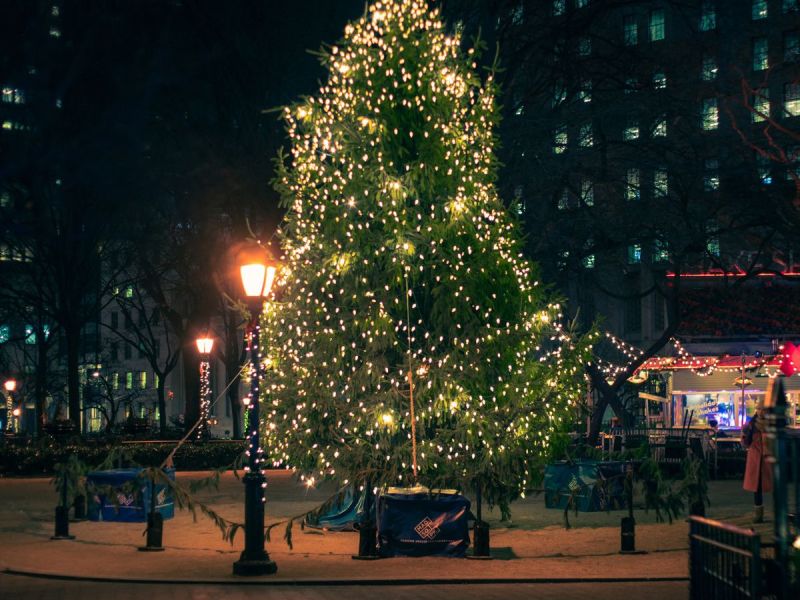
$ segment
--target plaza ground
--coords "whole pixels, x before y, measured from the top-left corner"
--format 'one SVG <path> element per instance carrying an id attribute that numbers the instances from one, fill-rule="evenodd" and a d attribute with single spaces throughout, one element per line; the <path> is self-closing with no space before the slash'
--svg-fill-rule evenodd
<path id="1" fill-rule="evenodd" d="M 444 588 L 454 583 L 471 582 L 484 585 L 457 586 L 468 597 L 494 598 L 493 588 L 537 584 L 537 597 L 574 597 L 569 595 L 551 596 L 551 588 L 574 591 L 576 598 L 582 597 L 582 585 L 601 594 L 628 581 L 653 590 L 652 597 L 684 597 L 688 573 L 687 526 L 682 518 L 672 524 L 655 522 L 655 515 L 637 509 L 637 546 L 644 554 L 619 556 L 619 520 L 625 512 L 572 514 L 572 529 L 564 529 L 561 511 L 544 509 L 543 496 L 534 496 L 513 504 L 512 523 L 500 523 L 498 513 L 489 512 L 495 561 L 434 558 L 420 559 L 402 558 L 363 562 L 350 560 L 357 549 L 357 534 L 310 531 L 294 526 L 292 550 L 282 538 L 284 526 L 276 527 L 266 549 L 278 565 L 278 574 L 257 579 L 286 591 L 280 598 L 359 598 L 367 587 L 393 582 L 391 595 L 380 588 L 376 593 L 387 598 L 412 597 L 403 593 L 403 583 L 428 586 L 425 597 L 445 597 Z M 180 583 L 201 582 L 207 588 L 243 581 L 231 575 L 231 566 L 241 551 L 244 537 L 240 534 L 232 545 L 224 541 L 213 523 L 199 515 L 195 523 L 190 513 L 180 511 L 164 524 L 164 553 L 140 553 L 135 548 L 144 544 L 142 523 L 83 522 L 71 524 L 72 541 L 51 541 L 56 495 L 47 478 L 0 478 L 0 570 L 18 575 L 2 575 L 2 589 L 40 589 L 33 595 L 47 599 L 50 588 L 75 589 L 75 598 L 116 581 L 140 590 L 148 584 Z M 267 522 L 277 521 L 312 510 L 331 494 L 331 488 L 309 489 L 295 481 L 288 472 L 268 472 Z M 715 481 L 710 484 L 711 502 L 708 516 L 749 527 L 753 496 L 742 491 L 739 481 Z M 224 474 L 218 489 L 201 492 L 197 496 L 228 519 L 242 521 L 244 485 L 231 474 Z M 26 577 L 22 575 L 86 578 L 85 582 Z M 202 477 L 206 473 L 178 473 L 181 483 Z M 351 594 L 327 595 L 330 584 L 330 594 L 343 594 L 342 586 L 360 584 Z M 172 591 L 168 597 L 196 597 Z M 312 595 L 296 595 L 299 585 Z M 239 598 L 251 593 L 238 587 Z M 485 592 L 466 593 L 468 586 Z M 497 597 L 512 597 L 498 591 Z"/>

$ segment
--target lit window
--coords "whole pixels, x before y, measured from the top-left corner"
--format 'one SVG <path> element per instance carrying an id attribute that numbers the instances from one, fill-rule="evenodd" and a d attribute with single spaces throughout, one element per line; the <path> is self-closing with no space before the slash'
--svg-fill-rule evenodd
<path id="1" fill-rule="evenodd" d="M 553 5 L 553 14 L 556 16 L 562 15 L 565 13 L 566 5 L 566 0 L 554 0 Z"/>
<path id="2" fill-rule="evenodd" d="M 755 38 L 752 43 L 753 55 L 753 70 L 758 71 L 768 69 L 768 45 L 767 38 L 762 37 L 760 38 Z"/>
<path id="3" fill-rule="evenodd" d="M 756 154 L 756 161 L 758 177 L 760 182 L 765 185 L 770 185 L 773 181 L 771 173 L 772 162 L 769 158 L 760 154 Z"/>
<path id="4" fill-rule="evenodd" d="M 594 206 L 594 189 L 592 181 L 588 180 L 583 180 L 581 186 L 581 196 L 582 200 L 586 206 Z"/>
<path id="5" fill-rule="evenodd" d="M 719 257 L 721 253 L 720 246 L 720 241 L 718 236 L 716 233 L 716 227 L 713 223 L 707 224 L 706 230 L 708 237 L 706 247 L 707 253 L 713 256 Z"/>
<path id="6" fill-rule="evenodd" d="M 653 262 L 668 262 L 670 258 L 669 255 L 668 245 L 666 241 L 659 239 L 655 239 L 653 247 Z"/>
<path id="7" fill-rule="evenodd" d="M 567 148 L 568 142 L 568 136 L 567 132 L 566 127 L 562 127 L 557 129 L 554 136 L 554 140 L 553 153 L 560 154 L 565 152 Z"/>
<path id="8" fill-rule="evenodd" d="M 796 62 L 800 56 L 800 36 L 798 36 L 798 32 L 794 31 L 795 32 L 788 32 L 784 34 L 784 61 L 789 62 Z"/>
<path id="9" fill-rule="evenodd" d="M 653 179 L 653 195 L 657 198 L 662 198 L 668 196 L 668 176 L 666 168 L 659 168 L 654 170 Z"/>
<path id="10" fill-rule="evenodd" d="M 25 344 L 30 345 L 36 344 L 36 334 L 33 325 L 25 325 Z"/>
<path id="11" fill-rule="evenodd" d="M 0 325 L 0 344 L 9 342 L 10 337 L 10 325 Z"/>
<path id="12" fill-rule="evenodd" d="M 641 244 L 634 244 L 627 247 L 627 260 L 628 264 L 637 264 L 641 263 Z"/>
<path id="13" fill-rule="evenodd" d="M 516 116 L 520 116 L 524 114 L 524 105 L 521 104 L 517 106 L 517 107 L 515 110 L 515 114 Z"/>
<path id="14" fill-rule="evenodd" d="M 665 89 L 667 85 L 667 79 L 665 73 L 661 72 L 658 72 L 653 74 L 653 85 L 654 89 Z"/>
<path id="15" fill-rule="evenodd" d="M 127 288 L 126 286 L 124 293 L 124 297 L 129 299 L 134 297 L 134 290 L 132 286 L 128 286 Z"/>
<path id="16" fill-rule="evenodd" d="M 592 124 L 585 124 L 580 127 L 579 134 L 579 138 L 578 142 L 581 147 L 593 147 L 593 139 Z"/>
<path id="17" fill-rule="evenodd" d="M 559 210 L 566 210 L 569 206 L 569 192 L 565 187 L 559 197 L 558 201 L 557 206 Z"/>
<path id="18" fill-rule="evenodd" d="M 702 64 L 701 79 L 705 81 L 712 81 L 716 79 L 718 72 L 718 68 L 716 60 L 714 57 L 707 55 L 703 57 Z"/>
<path id="19" fill-rule="evenodd" d="M 115 390 L 119 389 L 120 380 L 119 373 L 115 372 L 114 372 L 111 377 L 112 388 Z"/>
<path id="20" fill-rule="evenodd" d="M 640 199 L 640 174 L 639 169 L 628 169 L 626 173 L 625 188 L 625 198 L 629 201 L 636 201 Z"/>
<path id="21" fill-rule="evenodd" d="M 649 21 L 649 33 L 651 41 L 659 41 L 664 39 L 665 35 L 665 18 L 663 9 L 651 11 Z"/>
<path id="22" fill-rule="evenodd" d="M 787 116 L 796 116 L 800 115 L 800 83 L 792 82 L 784 84 L 784 111 Z"/>
<path id="23" fill-rule="evenodd" d="M 511 16 L 511 20 L 513 25 L 519 25 L 523 23 L 524 17 L 524 5 L 520 3 L 512 9 Z"/>
<path id="24" fill-rule="evenodd" d="M 639 138 L 639 133 L 640 133 L 638 121 L 634 120 L 629 120 L 627 125 L 623 132 L 623 140 L 628 141 L 635 140 Z"/>
<path id="25" fill-rule="evenodd" d="M 567 97 L 566 87 L 564 86 L 563 82 L 558 82 L 554 88 L 553 103 L 553 107 L 557 107 L 565 101 Z"/>
<path id="26" fill-rule="evenodd" d="M 782 0 L 782 9 L 783 13 L 786 13 L 800 10 L 800 3 L 796 0 Z"/>
<path id="27" fill-rule="evenodd" d="M 792 146 L 787 149 L 786 153 L 788 165 L 785 172 L 785 176 L 786 180 L 793 181 L 800 179 L 800 146 Z"/>
<path id="28" fill-rule="evenodd" d="M 54 5 L 51 8 L 51 15 L 55 17 L 58 17 L 60 13 L 60 10 L 58 6 Z"/>
<path id="29" fill-rule="evenodd" d="M 755 20 L 765 19 L 768 15 L 768 11 L 767 0 L 753 0 L 752 5 L 752 19 Z"/>
<path id="30" fill-rule="evenodd" d="M 716 11 L 713 2 L 709 0 L 702 1 L 699 27 L 701 31 L 709 31 L 716 28 Z"/>
<path id="31" fill-rule="evenodd" d="M 140 389 L 146 389 L 147 383 L 147 372 L 142 370 L 139 374 L 139 385 Z"/>
<path id="32" fill-rule="evenodd" d="M 576 9 L 577 8 L 583 8 L 589 5 L 589 0 L 575 0 Z"/>
<path id="33" fill-rule="evenodd" d="M 514 190 L 514 203 L 515 211 L 518 216 L 524 215 L 526 206 L 525 205 L 525 200 L 523 194 L 523 185 L 517 185 Z"/>
<path id="34" fill-rule="evenodd" d="M 0 244 L 0 261 L 4 261 L 3 262 L 12 260 L 12 251 L 9 245 L 5 244 Z"/>
<path id="35" fill-rule="evenodd" d="M 624 43 L 627 46 L 633 46 L 638 44 L 638 28 L 637 17 L 633 15 L 624 17 L 623 23 Z"/>
<path id="36" fill-rule="evenodd" d="M 10 192 L 7 190 L 3 190 L 0 194 L 0 208 L 7 208 L 11 207 L 12 203 L 12 198 Z"/>
<path id="37" fill-rule="evenodd" d="M 719 162 L 715 159 L 708 159 L 704 161 L 703 187 L 705 191 L 709 192 L 718 190 L 720 182 L 719 175 Z"/>
<path id="38" fill-rule="evenodd" d="M 578 54 L 581 56 L 589 56 L 591 53 L 591 39 L 588 37 L 581 37 L 578 44 Z"/>
<path id="39" fill-rule="evenodd" d="M 569 258 L 569 251 L 563 251 L 559 253 L 559 260 L 557 261 L 557 265 L 559 269 L 565 269 L 567 266 L 567 262 Z"/>
<path id="40" fill-rule="evenodd" d="M 51 27 L 49 31 L 50 36 L 55 38 L 59 38 L 61 37 L 61 33 L 59 29 L 55 27 Z"/>
<path id="41" fill-rule="evenodd" d="M 704 130 L 717 130 L 719 123 L 719 114 L 717 100 L 716 98 L 708 98 L 703 100 L 702 109 L 702 126 Z"/>
<path id="42" fill-rule="evenodd" d="M 19 89 L 11 87 L 3 87 L 2 90 L 2 102 L 6 103 L 17 104 L 25 104 L 25 96 L 23 91 Z"/>
<path id="43" fill-rule="evenodd" d="M 763 88 L 756 91 L 752 104 L 752 118 L 753 122 L 761 122 L 770 117 L 769 88 Z"/>
<path id="44" fill-rule="evenodd" d="M 667 137 L 667 122 L 666 117 L 660 117 L 655 120 L 653 124 L 652 135 L 654 137 Z"/>
<path id="45" fill-rule="evenodd" d="M 585 79 L 581 81 L 580 87 L 578 93 L 578 98 L 582 101 L 586 103 L 591 102 L 592 96 L 592 83 L 590 79 Z"/>
<path id="46" fill-rule="evenodd" d="M 631 93 L 635 91 L 639 88 L 639 84 L 637 78 L 628 78 L 625 82 L 625 86 L 624 91 L 626 94 Z"/>
<path id="47" fill-rule="evenodd" d="M 589 269 L 593 269 L 596 263 L 596 259 L 594 254 L 589 254 L 583 258 L 582 264 L 584 268 Z"/>
<path id="48" fill-rule="evenodd" d="M 126 386 L 125 386 L 127 390 L 132 390 L 133 388 L 133 373 L 132 371 L 128 371 L 127 373 L 126 371 Z"/>

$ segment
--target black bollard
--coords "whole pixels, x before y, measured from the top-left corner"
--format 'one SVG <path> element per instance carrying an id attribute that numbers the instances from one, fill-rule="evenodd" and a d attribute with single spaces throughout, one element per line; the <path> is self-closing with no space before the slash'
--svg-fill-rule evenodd
<path id="1" fill-rule="evenodd" d="M 67 540 L 74 539 L 75 536 L 69 534 L 69 506 L 57 506 L 55 509 L 55 534 L 51 536 L 51 540 Z"/>
<path id="2" fill-rule="evenodd" d="M 377 528 L 374 523 L 369 522 L 358 525 L 359 537 L 359 541 L 358 554 L 350 557 L 355 560 L 374 560 L 379 558 L 377 548 Z"/>
<path id="3" fill-rule="evenodd" d="M 149 512 L 147 518 L 146 541 L 146 546 L 137 548 L 140 552 L 154 552 L 165 551 L 162 544 L 163 536 L 163 516 L 159 511 Z"/>
<path id="4" fill-rule="evenodd" d="M 69 534 L 69 505 L 67 499 L 67 482 L 63 481 L 61 488 L 61 500 L 60 505 L 55 508 L 55 535 L 51 536 L 51 540 L 55 540 L 74 539 L 75 536 Z"/>
<path id="5" fill-rule="evenodd" d="M 635 521 L 633 517 L 625 517 L 621 519 L 621 546 L 620 553 L 636 553 L 635 544 Z"/>
<path id="6" fill-rule="evenodd" d="M 473 553 L 466 557 L 472 559 L 487 560 L 491 560 L 490 547 L 490 527 L 488 523 L 482 520 L 482 490 L 479 484 L 475 486 L 476 498 L 476 517 L 473 532 Z"/>
<path id="7" fill-rule="evenodd" d="M 75 496 L 73 507 L 73 517 L 72 521 L 77 522 L 86 520 L 87 516 L 87 503 L 86 498 L 83 494 L 79 494 Z"/>
<path id="8" fill-rule="evenodd" d="M 490 546 L 490 527 L 488 523 L 476 520 L 473 529 L 473 553 L 469 558 L 474 558 L 491 559 Z"/>

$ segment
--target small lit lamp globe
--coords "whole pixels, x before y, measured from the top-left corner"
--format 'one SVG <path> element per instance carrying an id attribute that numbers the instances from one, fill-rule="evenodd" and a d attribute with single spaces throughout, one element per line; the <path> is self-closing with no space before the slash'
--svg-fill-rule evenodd
<path id="1" fill-rule="evenodd" d="M 15 391 L 16 389 L 17 384 L 16 380 L 12 379 L 11 379 L 4 381 L 4 389 L 8 392 L 10 393 Z"/>

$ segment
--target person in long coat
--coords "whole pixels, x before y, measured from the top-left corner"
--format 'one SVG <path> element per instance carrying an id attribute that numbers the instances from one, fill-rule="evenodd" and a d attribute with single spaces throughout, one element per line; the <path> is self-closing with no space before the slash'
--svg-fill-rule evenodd
<path id="1" fill-rule="evenodd" d="M 757 523 L 763 522 L 764 515 L 763 492 L 771 492 L 773 488 L 773 480 L 771 464 L 765 459 L 769 456 L 764 433 L 765 423 L 763 406 L 759 406 L 754 416 L 745 426 L 742 432 L 741 443 L 747 450 L 746 466 L 743 484 L 743 489 L 754 493 L 754 514 L 753 521 Z"/>

